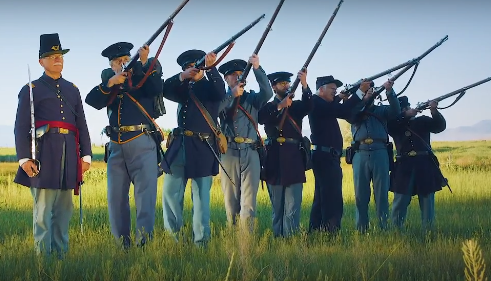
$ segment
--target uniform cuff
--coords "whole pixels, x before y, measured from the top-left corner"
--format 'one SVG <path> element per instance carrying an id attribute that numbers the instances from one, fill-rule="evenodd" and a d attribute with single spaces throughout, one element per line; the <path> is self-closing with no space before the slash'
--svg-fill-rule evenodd
<path id="1" fill-rule="evenodd" d="M 28 158 L 23 158 L 19 160 L 19 166 L 21 166 L 30 159 Z"/>
<path id="2" fill-rule="evenodd" d="M 89 164 L 91 164 L 91 156 L 89 155 L 85 155 L 87 156 L 83 156 L 82 159 L 83 161 Z"/>
<path id="3" fill-rule="evenodd" d="M 364 92 L 363 92 L 359 89 L 357 89 L 356 94 L 360 99 L 361 100 L 363 100 Z"/>

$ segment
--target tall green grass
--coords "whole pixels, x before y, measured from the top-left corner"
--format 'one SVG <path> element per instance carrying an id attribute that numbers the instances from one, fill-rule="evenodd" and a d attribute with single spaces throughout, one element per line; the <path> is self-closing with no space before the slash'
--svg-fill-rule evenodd
<path id="1" fill-rule="evenodd" d="M 301 219 L 301 232 L 291 238 L 274 239 L 271 230 L 271 207 L 266 189 L 259 189 L 256 231 L 252 234 L 233 228 L 228 229 L 219 177 L 214 178 L 211 200 L 212 239 L 206 249 L 196 248 L 192 242 L 192 232 L 190 188 L 185 193 L 185 223 L 182 240 L 177 243 L 163 230 L 162 205 L 162 176 L 159 180 L 156 211 L 155 238 L 144 250 L 134 247 L 126 254 L 118 248 L 111 236 L 107 208 L 105 163 L 95 162 L 85 177 L 83 189 L 84 233 L 81 233 L 78 221 L 78 197 L 74 197 L 74 212 L 70 225 L 70 251 L 63 261 L 38 257 L 33 253 L 32 222 L 32 200 L 28 189 L 13 184 L 17 163 L 0 163 L 0 280 L 467 280 L 485 280 L 472 278 L 474 272 L 483 278 L 490 269 L 484 262 L 491 260 L 490 171 L 491 148 L 489 142 L 433 143 L 442 164 L 444 173 L 451 183 L 453 194 L 446 189 L 436 194 L 436 231 L 425 235 L 421 228 L 419 208 L 415 199 L 411 202 L 407 223 L 407 229 L 401 232 L 393 230 L 383 232 L 373 227 L 366 236 L 355 232 L 355 212 L 353 184 L 351 166 L 343 165 L 343 193 L 345 206 L 341 232 L 336 236 L 320 233 L 306 235 L 314 189 L 314 180 L 311 170 L 307 174 L 307 182 L 304 186 Z M 133 187 L 130 191 L 133 226 L 135 218 Z M 0 149 L 2 156 L 15 155 L 15 149 Z M 375 222 L 373 200 L 371 201 L 371 220 Z M 466 255 L 475 259 L 475 267 L 465 259 Z M 479 241 L 478 246 L 468 244 L 467 240 Z"/>

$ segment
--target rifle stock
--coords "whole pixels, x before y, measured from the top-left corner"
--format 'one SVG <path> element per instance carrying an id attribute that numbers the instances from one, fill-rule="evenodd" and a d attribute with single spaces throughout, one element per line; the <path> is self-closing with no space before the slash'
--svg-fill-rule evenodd
<path id="1" fill-rule="evenodd" d="M 172 22 L 175 17 L 183 8 L 189 1 L 190 0 L 184 0 L 168 18 L 157 30 L 150 38 L 150 39 L 146 41 L 144 45 L 148 45 L 149 46 L 160 34 L 169 24 L 171 22 Z M 123 73 L 132 69 L 139 58 L 139 54 L 138 51 L 124 67 L 123 65 Z"/>
<path id="2" fill-rule="evenodd" d="M 432 100 L 439 102 L 455 95 L 464 93 L 465 92 L 469 89 L 473 88 L 480 85 L 488 82 L 491 81 L 491 77 L 487 78 L 470 85 L 466 86 L 454 91 L 444 95 L 438 97 Z M 415 108 L 417 111 L 421 111 L 427 108 L 428 108 L 430 101 L 426 101 L 428 102 L 418 102 Z"/>
<path id="3" fill-rule="evenodd" d="M 265 30 L 256 47 L 253 52 L 253 54 L 258 54 L 260 49 L 262 46 L 268 34 L 271 29 L 272 25 L 276 18 L 285 0 L 280 0 L 280 2 L 274 12 L 268 24 L 265 29 Z M 239 83 L 244 83 L 243 87 L 244 87 L 246 83 L 246 79 L 252 67 L 252 63 L 248 62 L 244 70 L 238 80 Z M 233 102 L 231 108 L 231 109 L 227 115 L 233 119 L 237 111 L 240 99 L 240 97 L 236 97 Z"/>
<path id="4" fill-rule="evenodd" d="M 322 41 L 330 26 L 337 14 L 340 7 L 345 0 L 340 0 L 337 6 L 328 22 L 324 28 L 316 43 L 310 53 L 308 57 L 301 70 L 304 71 L 306 70 Z M 300 83 L 299 77 L 297 76 L 293 83 L 287 91 L 285 95 L 292 99 L 294 98 L 294 93 Z M 278 128 L 281 134 L 281 132 L 288 112 L 288 108 L 284 108 Z"/>
<path id="5" fill-rule="evenodd" d="M 231 44 L 237 39 L 243 35 L 243 34 L 249 30 L 265 17 L 265 14 L 262 14 L 262 15 L 250 24 L 233 36 L 226 41 L 218 47 L 213 50 L 212 53 L 217 54 Z M 196 62 L 194 67 L 199 69 L 203 67 L 205 62 L 205 56 L 204 56 Z"/>

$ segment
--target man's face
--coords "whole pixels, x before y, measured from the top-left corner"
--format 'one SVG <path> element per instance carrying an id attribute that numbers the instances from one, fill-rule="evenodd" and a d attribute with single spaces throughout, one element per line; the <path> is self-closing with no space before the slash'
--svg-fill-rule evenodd
<path id="1" fill-rule="evenodd" d="M 61 73 L 63 69 L 63 64 L 64 60 L 62 54 L 55 54 L 39 59 L 39 61 L 40 65 L 47 71 L 53 73 Z"/>
<path id="2" fill-rule="evenodd" d="M 236 71 L 231 73 L 230 73 L 225 76 L 225 80 L 230 88 L 234 88 L 238 83 L 238 79 L 242 74 L 244 72 L 240 71 Z"/>
<path id="3" fill-rule="evenodd" d="M 325 85 L 324 85 L 320 88 L 320 92 L 323 98 L 324 97 L 327 101 L 331 102 L 333 101 L 335 96 L 337 92 L 337 88 L 335 83 L 330 83 Z"/>
<path id="4" fill-rule="evenodd" d="M 114 72 L 118 74 L 122 71 L 123 64 L 125 64 L 130 61 L 130 57 L 128 56 L 121 56 L 123 57 L 113 58 L 115 59 L 111 60 L 110 65 Z"/>
<path id="5" fill-rule="evenodd" d="M 272 87 L 276 94 L 277 94 L 282 97 L 283 97 L 287 94 L 286 93 L 290 86 L 290 82 L 286 81 L 281 81 L 279 82 L 278 82 L 274 85 Z"/>

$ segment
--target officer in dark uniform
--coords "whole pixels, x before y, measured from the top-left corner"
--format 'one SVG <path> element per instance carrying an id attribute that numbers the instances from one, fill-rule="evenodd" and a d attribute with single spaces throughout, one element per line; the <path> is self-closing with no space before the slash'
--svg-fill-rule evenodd
<path id="1" fill-rule="evenodd" d="M 107 107 L 109 123 L 105 130 L 111 141 L 108 147 L 107 169 L 108 181 L 108 203 L 110 224 L 112 233 L 116 239 L 122 239 L 123 247 L 127 248 L 131 245 L 130 235 L 131 221 L 129 197 L 130 182 L 134 185 L 136 212 L 136 237 L 138 246 L 144 245 L 147 240 L 152 238 L 155 219 L 155 210 L 158 172 L 157 157 L 159 142 L 155 140 L 153 135 L 155 129 L 149 118 L 138 107 L 143 107 L 147 114 L 152 115 L 154 107 L 154 97 L 162 92 L 162 72 L 160 64 L 157 60 L 150 71 L 153 60 L 148 59 L 149 47 L 145 46 L 139 49 L 140 58 L 130 73 L 122 71 L 122 66 L 130 60 L 130 54 L 133 44 L 124 42 L 119 42 L 111 45 L 102 51 L 101 55 L 109 59 L 111 68 L 103 70 L 102 77 L 102 83 L 94 87 L 85 99 L 86 103 L 97 109 Z M 149 75 L 140 88 L 136 87 L 148 72 Z"/>
<path id="2" fill-rule="evenodd" d="M 286 93 L 290 86 L 290 78 L 294 74 L 286 72 L 278 72 L 267 75 L 276 94 L 273 101 L 269 102 L 259 111 L 258 118 L 259 124 L 263 124 L 268 138 L 265 143 L 267 148 L 267 158 L 265 162 L 265 176 L 269 194 L 273 209 L 273 232 L 276 237 L 282 236 L 286 238 L 299 229 L 303 185 L 306 181 L 305 172 L 304 151 L 302 147 L 302 119 L 312 110 L 312 93 L 306 82 L 306 72 L 297 73 L 302 85 L 302 100 L 292 101 Z M 288 112 L 281 133 L 278 128 L 282 115 L 288 106 Z"/>
<path id="3" fill-rule="evenodd" d="M 68 231 L 69 223 L 73 210 L 72 195 L 73 189 L 79 186 L 82 174 L 89 169 L 92 155 L 90 139 L 80 93 L 76 86 L 62 77 L 63 57 L 70 50 L 62 48 L 58 34 L 42 34 L 40 38 L 39 63 L 44 69 L 43 75 L 38 79 L 24 86 L 20 91 L 14 131 L 16 151 L 20 166 L 15 177 L 14 182 L 30 188 L 34 200 L 33 215 L 33 222 L 35 252 L 49 254 L 53 251 L 60 253 L 68 251 Z M 36 159 L 43 168 L 37 165 L 31 154 L 31 146 L 30 133 L 31 128 L 30 103 L 30 86 L 33 93 L 34 114 L 36 133 Z"/>
<path id="4" fill-rule="evenodd" d="M 185 188 L 189 178 L 192 182 L 193 220 L 193 234 L 194 242 L 198 245 L 205 245 L 210 238 L 210 192 L 213 176 L 217 175 L 219 171 L 217 140 L 208 122 L 216 129 L 219 106 L 225 95 L 225 84 L 216 67 L 205 70 L 200 70 L 194 67 L 195 63 L 205 56 L 205 66 L 212 66 L 216 59 L 216 54 L 211 53 L 207 54 L 200 50 L 187 50 L 177 57 L 177 63 L 181 66 L 183 71 L 173 76 L 165 81 L 163 93 L 165 98 L 178 103 L 178 127 L 172 130 L 167 142 L 168 147 L 166 154 L 170 167 L 165 166 L 165 174 L 163 186 L 163 209 L 164 225 L 166 229 L 175 235 L 183 225 L 183 204 Z M 208 120 L 203 116 L 207 116 Z"/>
<path id="5" fill-rule="evenodd" d="M 392 220 L 395 225 L 400 228 L 402 227 L 406 218 L 407 209 L 413 195 L 418 195 L 423 230 L 429 230 L 432 228 L 434 219 L 434 198 L 435 192 L 442 190 L 442 186 L 446 186 L 446 180 L 441 173 L 438 160 L 431 150 L 430 137 L 430 133 L 438 133 L 443 132 L 446 128 L 446 122 L 444 118 L 437 109 L 437 101 L 430 102 L 430 107 L 431 117 L 425 116 L 414 117 L 419 113 L 410 107 L 410 104 L 406 96 L 398 97 L 402 112 L 396 119 L 389 122 L 389 133 L 394 140 L 397 152 L 395 165 L 391 175 L 391 185 L 390 189 L 394 194 L 394 198 L 392 212 Z"/>
<path id="6" fill-rule="evenodd" d="M 337 88 L 343 86 L 343 83 L 332 76 L 317 77 L 316 84 L 317 93 L 312 97 L 313 108 L 309 115 L 309 120 L 311 132 L 312 150 L 312 159 L 313 171 L 315 179 L 315 190 L 310 219 L 309 231 L 318 230 L 334 232 L 340 229 L 343 212 L 342 181 L 342 173 L 340 161 L 343 147 L 343 140 L 340 128 L 337 119 L 347 119 L 351 117 L 354 112 L 361 110 L 364 104 L 358 95 L 353 95 L 341 104 L 343 93 L 336 97 Z"/>
<path id="7" fill-rule="evenodd" d="M 238 81 L 247 65 L 245 60 L 235 59 L 221 65 L 218 70 L 223 74 L 228 86 L 227 94 L 221 105 L 225 114 L 221 124 L 222 130 L 227 137 L 228 145 L 228 151 L 220 157 L 225 168 L 221 170 L 223 179 L 227 179 L 224 170 L 229 173 L 233 181 L 225 180 L 221 181 L 228 222 L 234 225 L 236 221 L 236 216 L 240 214 L 242 225 L 247 227 L 251 232 L 254 228 L 254 219 L 256 212 L 256 200 L 260 179 L 260 173 L 261 169 L 259 155 L 257 150 L 262 144 L 257 131 L 257 120 L 258 112 L 268 101 L 273 95 L 269 80 L 265 72 L 259 63 L 258 55 L 252 55 L 249 59 L 260 90 L 256 92 L 252 90 L 248 92 L 244 90 L 243 84 Z M 233 112 L 236 98 L 240 101 L 236 112 Z"/>

